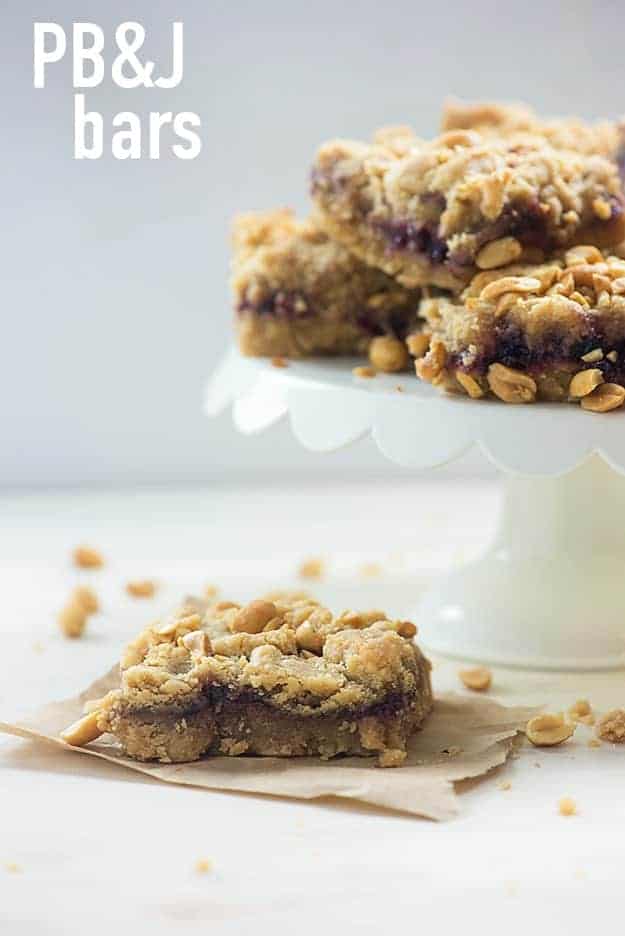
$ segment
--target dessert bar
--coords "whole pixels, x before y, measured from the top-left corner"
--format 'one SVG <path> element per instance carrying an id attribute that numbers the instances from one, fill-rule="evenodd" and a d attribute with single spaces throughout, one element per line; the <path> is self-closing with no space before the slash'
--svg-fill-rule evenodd
<path id="1" fill-rule="evenodd" d="M 552 251 L 578 243 L 617 244 L 625 237 L 624 201 L 616 162 L 601 156 L 552 147 L 544 137 L 525 134 L 522 139 L 457 129 L 424 144 L 395 128 L 372 143 L 337 140 L 321 146 L 312 171 L 312 194 L 318 222 L 330 236 L 366 263 L 378 267 L 408 287 L 432 285 L 459 292 L 479 269 L 493 269 L 514 261 L 536 262 Z"/>
<path id="2" fill-rule="evenodd" d="M 234 251 L 232 283 L 239 348 L 246 355 L 297 357 L 313 353 L 344 354 L 365 353 L 373 337 L 387 335 L 403 338 L 415 323 L 419 292 L 405 288 L 380 270 L 364 264 L 310 221 L 298 221 L 289 211 L 241 215 L 235 220 L 233 234 Z"/>
<path id="3" fill-rule="evenodd" d="M 223 601 L 202 610 L 196 603 L 185 607 L 162 625 L 148 628 L 128 647 L 121 661 L 121 687 L 88 705 L 88 714 L 62 735 L 69 744 L 85 744 L 107 731 L 115 735 L 129 756 L 142 761 L 179 762 L 196 760 L 204 754 L 294 756 L 377 755 L 380 766 L 398 766 L 405 760 L 407 739 L 422 723 L 432 706 L 430 665 L 412 640 L 417 628 L 408 622 L 388 619 L 383 612 L 345 612 L 336 616 L 307 596 L 277 594 L 242 605 Z"/>
<path id="4" fill-rule="evenodd" d="M 586 409 L 602 412 L 619 407 L 625 399 L 625 260 L 593 246 L 576 246 L 540 265 L 513 264 L 506 268 L 478 273 L 460 296 L 440 295 L 424 299 L 420 310 L 430 337 L 429 350 L 415 361 L 418 377 L 447 390 L 465 393 L 474 399 L 492 395 L 509 403 L 529 403 L 539 399 L 561 402 L 578 401 Z M 408 339 L 409 346 L 424 348 L 424 334 Z"/>

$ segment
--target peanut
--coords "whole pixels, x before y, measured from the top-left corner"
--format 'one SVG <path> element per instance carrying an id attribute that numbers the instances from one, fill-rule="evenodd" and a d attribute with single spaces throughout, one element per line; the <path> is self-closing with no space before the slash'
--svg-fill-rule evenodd
<path id="1" fill-rule="evenodd" d="M 229 625 L 231 632 L 236 633 L 243 632 L 256 634 L 261 632 L 265 626 L 270 620 L 278 615 L 276 607 L 273 602 L 262 600 L 255 600 L 240 609 Z"/>
<path id="2" fill-rule="evenodd" d="M 548 714 L 542 714 L 530 719 L 526 726 L 526 735 L 529 741 L 536 746 L 555 746 L 567 740 L 574 734 L 575 726 L 566 723 L 562 715 Z"/>
<path id="3" fill-rule="evenodd" d="M 536 383 L 529 375 L 501 364 L 496 363 L 489 366 L 487 377 L 489 385 L 494 394 L 505 402 L 516 404 L 535 402 L 537 388 Z"/>
<path id="4" fill-rule="evenodd" d="M 476 266 L 484 270 L 501 267 L 511 263 L 520 257 L 522 251 L 522 247 L 519 241 L 513 237 L 504 237 L 487 243 L 479 252 L 476 257 Z"/>

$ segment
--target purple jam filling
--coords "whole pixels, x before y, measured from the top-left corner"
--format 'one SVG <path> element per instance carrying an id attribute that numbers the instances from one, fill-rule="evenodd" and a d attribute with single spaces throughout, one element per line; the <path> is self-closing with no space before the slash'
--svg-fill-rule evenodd
<path id="1" fill-rule="evenodd" d="M 297 291 L 288 291 L 280 290 L 270 294 L 258 304 L 245 300 L 238 304 L 237 310 L 238 314 L 251 313 L 262 317 L 271 316 L 280 319 L 289 320 L 300 319 L 315 314 L 304 294 Z"/>
<path id="2" fill-rule="evenodd" d="M 238 315 L 252 314 L 262 317 L 273 317 L 281 320 L 294 321 L 312 317 L 319 314 L 305 294 L 300 292 L 276 291 L 257 304 L 244 299 L 237 307 Z M 414 305 L 407 302 L 406 306 L 389 309 L 383 313 L 366 308 L 349 309 L 345 310 L 345 319 L 353 321 L 364 333 L 373 336 L 390 333 L 403 339 L 415 318 Z"/>
<path id="3" fill-rule="evenodd" d="M 554 333 L 546 336 L 540 347 L 529 348 L 524 336 L 518 327 L 510 324 L 504 326 L 495 333 L 491 347 L 487 349 L 476 359 L 472 359 L 470 367 L 464 365 L 461 353 L 452 357 L 452 366 L 469 372 L 482 374 L 486 373 L 490 364 L 498 362 L 512 368 L 530 372 L 536 372 L 576 363 L 581 370 L 584 366 L 596 368 L 602 371 L 605 381 L 622 383 L 625 376 L 625 338 L 619 342 L 609 341 L 595 328 L 589 326 L 588 334 L 583 340 L 571 342 L 566 335 Z M 598 348 L 613 350 L 617 351 L 617 362 L 611 362 L 604 356 L 603 360 L 585 365 L 581 359 L 583 355 Z"/>

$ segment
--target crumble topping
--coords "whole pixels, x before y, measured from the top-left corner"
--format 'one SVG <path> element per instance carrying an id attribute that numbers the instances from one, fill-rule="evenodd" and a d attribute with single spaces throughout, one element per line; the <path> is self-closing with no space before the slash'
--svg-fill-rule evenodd
<path id="1" fill-rule="evenodd" d="M 284 357 L 299 357 L 312 353 L 363 353 L 376 335 L 394 335 L 402 338 L 416 320 L 417 292 L 404 288 L 380 270 L 365 265 L 341 245 L 333 241 L 312 221 L 298 221 L 289 210 L 239 215 L 233 225 L 232 287 L 240 348 L 244 354 L 270 356 L 277 367 Z"/>
<path id="2" fill-rule="evenodd" d="M 413 334 L 406 343 L 416 351 L 422 351 L 429 335 L 429 349 L 416 359 L 417 376 L 444 389 L 466 394 L 475 399 L 491 394 L 509 403 L 526 403 L 541 399 L 560 402 L 577 400 L 586 409 L 600 413 L 621 406 L 625 398 L 625 259 L 589 245 L 579 245 L 538 264 L 513 264 L 501 269 L 478 272 L 459 297 L 431 296 L 421 302 L 420 313 L 427 324 L 417 343 Z"/>
<path id="3" fill-rule="evenodd" d="M 482 252 L 490 242 L 504 240 L 501 258 L 503 262 L 521 246 L 531 252 L 567 246 L 586 238 L 604 244 L 618 243 L 625 234 L 624 202 L 616 164 L 603 157 L 554 147 L 542 136 L 525 135 L 522 139 L 483 135 L 472 130 L 451 130 L 429 143 L 416 142 L 407 152 L 398 153 L 393 147 L 338 139 L 320 147 L 312 172 L 312 192 L 319 222 L 329 234 L 367 263 L 378 267 L 408 286 L 434 285 L 458 291 L 473 276 L 478 255 L 486 265 L 497 261 Z"/>
<path id="4" fill-rule="evenodd" d="M 521 104 L 502 104 L 490 102 L 468 103 L 449 99 L 442 110 L 441 131 L 460 130 L 477 130 L 481 133 L 510 137 L 528 134 L 545 138 L 552 146 L 585 154 L 597 154 L 614 159 L 623 141 L 623 133 L 621 124 L 605 121 L 589 124 L 577 118 L 542 119 L 530 108 Z"/>

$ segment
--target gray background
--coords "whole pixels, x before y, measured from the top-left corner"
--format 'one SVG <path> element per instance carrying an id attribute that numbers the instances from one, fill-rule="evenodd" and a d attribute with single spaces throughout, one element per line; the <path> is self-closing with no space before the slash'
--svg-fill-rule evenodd
<path id="1" fill-rule="evenodd" d="M 307 169 L 316 144 L 329 136 L 367 136 L 380 123 L 413 122 L 424 135 L 435 130 L 440 104 L 446 95 L 524 99 L 548 113 L 579 113 L 587 117 L 616 115 L 625 110 L 625 67 L 623 2 L 396 2 L 171 0 L 165 3 L 109 0 L 4 0 L 0 17 L 2 112 L 0 258 L 2 280 L 0 363 L 1 484 L 23 486 L 86 483 L 147 483 L 257 475 L 404 472 L 386 465 L 369 441 L 330 457 L 302 453 L 283 425 L 253 440 L 237 437 L 227 416 L 209 423 L 201 413 L 202 384 L 230 338 L 227 284 L 227 226 L 234 210 L 289 205 L 306 210 Z M 169 68 L 172 19 L 185 21 L 185 81 L 177 89 L 122 91 L 110 83 L 86 92 L 88 104 L 110 116 L 120 110 L 196 110 L 202 118 L 203 151 L 197 160 L 73 161 L 71 59 L 50 68 L 45 90 L 32 88 L 32 21 L 54 20 L 71 29 L 72 20 L 94 21 L 106 28 L 110 53 L 113 26 L 125 19 L 140 19 L 149 31 L 145 54 Z M 461 468 L 481 471 L 481 458 L 472 455 Z"/>

